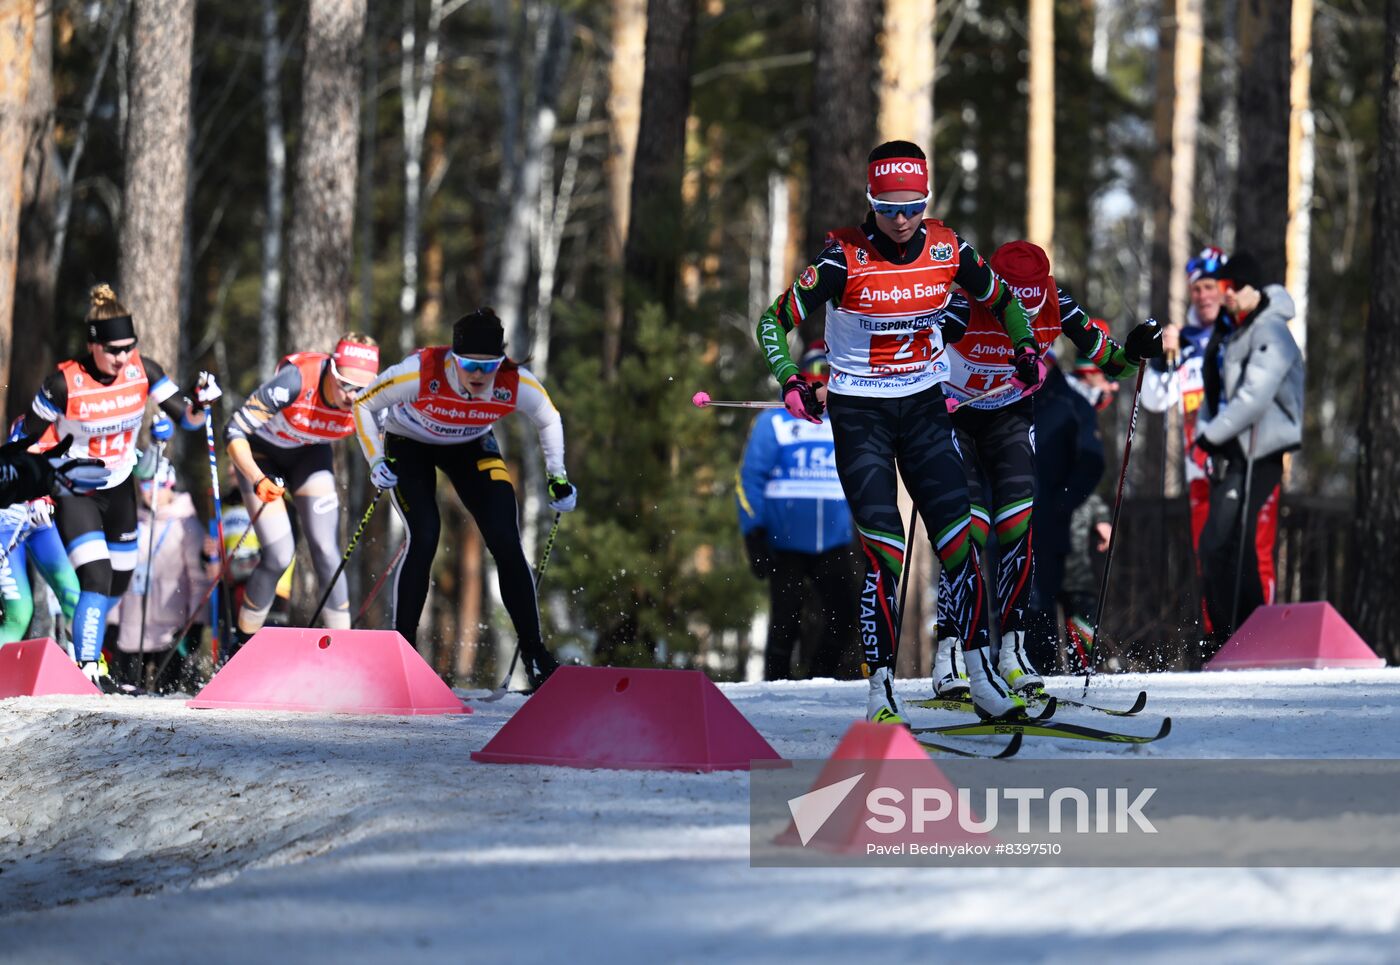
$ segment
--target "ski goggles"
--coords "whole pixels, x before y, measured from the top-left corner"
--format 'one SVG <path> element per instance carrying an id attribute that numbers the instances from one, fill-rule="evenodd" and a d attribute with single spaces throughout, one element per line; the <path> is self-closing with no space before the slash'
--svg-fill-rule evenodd
<path id="1" fill-rule="evenodd" d="M 873 211 L 878 215 L 893 219 L 902 214 L 906 219 L 911 219 L 925 212 L 931 196 L 927 194 L 922 198 L 906 202 L 895 202 L 878 200 L 867 191 L 867 199 Z"/>
<path id="2" fill-rule="evenodd" d="M 475 359 L 451 353 L 453 358 L 464 373 L 492 373 L 498 370 L 505 360 L 504 355 L 489 359 Z"/>

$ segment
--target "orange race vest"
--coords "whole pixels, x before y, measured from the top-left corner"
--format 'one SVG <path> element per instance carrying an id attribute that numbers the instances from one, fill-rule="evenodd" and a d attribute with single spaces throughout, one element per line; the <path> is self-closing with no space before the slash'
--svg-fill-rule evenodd
<path id="1" fill-rule="evenodd" d="M 951 396 L 963 400 L 982 393 L 1006 382 L 1015 374 L 1013 362 L 1014 350 L 1007 332 L 989 309 L 973 301 L 967 330 L 961 341 L 947 347 L 950 374 L 946 389 Z M 1058 289 L 1052 276 L 1044 287 L 1013 288 L 1028 312 L 1038 305 L 1042 306 L 1031 327 L 1039 352 L 1044 353 L 1062 333 Z M 994 409 L 1010 405 L 1023 397 L 1019 392 L 1009 390 L 985 400 L 970 404 L 973 408 Z"/>
<path id="2" fill-rule="evenodd" d="M 326 353 L 304 352 L 290 354 L 283 359 L 279 366 L 294 365 L 301 374 L 302 391 L 294 401 L 266 423 L 262 430 L 274 435 L 279 442 L 303 445 L 326 444 L 351 435 L 354 431 L 353 415 L 350 409 L 337 409 L 327 404 L 319 390 L 325 362 L 330 358 Z"/>
<path id="3" fill-rule="evenodd" d="M 514 411 L 518 403 L 519 383 L 519 370 L 517 365 L 509 360 L 505 361 L 497 372 L 489 399 L 470 399 L 457 393 L 447 379 L 446 360 L 449 350 L 446 346 L 419 349 L 419 391 L 416 399 L 404 407 L 404 415 L 429 435 L 446 442 L 466 441 L 484 435 L 496 421 Z"/>
<path id="4" fill-rule="evenodd" d="M 950 298 L 959 264 L 958 236 L 938 220 L 925 219 L 924 251 L 911 264 L 896 264 L 884 258 L 858 227 L 833 230 L 827 240 L 839 242 L 845 255 L 848 276 L 844 292 L 827 311 L 826 333 L 831 371 L 828 390 L 840 394 L 895 397 L 913 394 L 948 378 L 948 366 L 936 318 Z"/>
<path id="5" fill-rule="evenodd" d="M 136 463 L 135 437 L 143 424 L 149 385 L 139 353 L 134 351 L 123 365 L 112 383 L 104 386 L 87 373 L 78 361 L 70 359 L 59 364 L 58 369 L 64 376 L 67 392 L 67 408 L 54 425 L 55 438 L 60 439 L 70 434 L 74 437 L 69 457 L 100 459 L 111 473 L 106 488 L 110 488 L 125 480 Z"/>

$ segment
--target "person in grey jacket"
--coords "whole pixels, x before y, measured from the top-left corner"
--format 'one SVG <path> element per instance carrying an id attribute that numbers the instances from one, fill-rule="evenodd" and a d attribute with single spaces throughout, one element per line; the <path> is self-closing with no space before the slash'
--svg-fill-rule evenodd
<path id="1" fill-rule="evenodd" d="M 1212 456 L 1213 474 L 1210 508 L 1199 546 L 1214 649 L 1218 649 L 1257 606 L 1272 602 L 1276 585 L 1274 555 L 1278 500 L 1286 453 L 1301 447 L 1304 392 L 1303 356 L 1287 325 L 1295 314 L 1294 301 L 1280 284 L 1267 284 L 1254 257 L 1242 251 L 1218 268 L 1214 274 L 1229 285 L 1224 299 L 1229 315 L 1213 334 L 1205 356 L 1212 360 L 1223 342 L 1224 350 L 1218 366 L 1204 367 L 1206 419 L 1198 421 L 1195 444 Z"/>

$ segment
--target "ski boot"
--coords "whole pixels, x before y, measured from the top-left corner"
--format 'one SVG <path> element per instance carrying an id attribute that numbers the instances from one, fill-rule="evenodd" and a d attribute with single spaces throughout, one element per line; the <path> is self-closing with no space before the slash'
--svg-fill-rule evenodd
<path id="1" fill-rule="evenodd" d="M 1027 717 L 1026 700 L 1012 690 L 1005 680 L 1000 677 L 991 666 L 989 647 L 965 651 L 971 701 L 978 716 L 988 720 L 1001 721 L 1021 720 Z"/>
<path id="2" fill-rule="evenodd" d="M 1010 685 L 1012 690 L 1028 698 L 1040 697 L 1044 691 L 1043 681 L 1027 657 L 1024 646 L 1025 630 L 1003 632 L 998 660 L 998 674 Z"/>
<path id="3" fill-rule="evenodd" d="M 227 664 L 247 643 L 253 635 L 235 627 L 221 654 L 220 661 L 221 666 Z"/>
<path id="4" fill-rule="evenodd" d="M 946 637 L 938 640 L 932 674 L 933 689 L 936 697 L 944 699 L 957 700 L 966 699 L 969 691 L 968 677 L 961 642 L 957 637 Z"/>
<path id="5" fill-rule="evenodd" d="M 893 684 L 893 670 L 888 667 L 879 667 L 869 673 L 869 691 L 866 720 L 875 723 L 905 725 L 909 719 L 904 703 L 895 690 Z"/>
<path id="6" fill-rule="evenodd" d="M 105 694 L 116 694 L 121 692 L 121 687 L 111 678 L 104 657 L 97 660 L 79 662 L 79 668 L 87 678 Z"/>
<path id="7" fill-rule="evenodd" d="M 530 688 L 525 693 L 532 694 L 540 688 L 545 682 L 560 666 L 556 659 L 542 643 L 527 649 L 522 648 L 522 657 Z"/>

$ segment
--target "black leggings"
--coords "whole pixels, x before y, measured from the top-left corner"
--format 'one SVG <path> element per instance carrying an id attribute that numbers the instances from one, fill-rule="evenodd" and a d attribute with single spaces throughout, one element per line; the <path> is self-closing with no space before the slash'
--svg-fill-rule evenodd
<path id="1" fill-rule="evenodd" d="M 133 477 L 129 477 L 111 489 L 97 491 L 89 495 L 61 495 L 56 500 L 55 518 L 59 532 L 79 580 L 80 590 L 120 597 L 128 587 L 137 557 L 137 504 Z"/>
<path id="2" fill-rule="evenodd" d="M 971 508 L 973 537 L 980 551 L 986 545 L 989 529 L 995 529 L 997 545 L 996 600 L 1002 633 L 1024 629 L 1033 579 L 1031 511 L 1035 496 L 1035 456 L 1032 431 L 1034 395 L 1011 405 L 991 410 L 961 408 L 951 417 L 964 458 Z M 949 575 L 946 570 L 940 574 L 939 613 L 940 636 L 947 636 L 954 623 L 942 605 L 951 595 L 948 591 Z"/>
<path id="3" fill-rule="evenodd" d="M 981 570 L 972 547 L 967 479 L 942 390 L 938 385 L 915 395 L 897 398 L 878 398 L 832 394 L 828 396 L 838 472 L 868 563 L 860 598 L 860 631 L 868 668 L 893 667 L 899 631 L 898 586 L 905 560 L 906 532 L 897 504 L 897 470 L 915 502 L 933 547 L 949 577 L 947 599 L 942 608 L 968 649 L 988 646 L 987 603 Z"/>
<path id="4" fill-rule="evenodd" d="M 386 452 L 400 481 L 393 492 L 395 505 L 407 528 L 408 548 L 396 578 L 392 613 L 396 631 L 415 644 L 442 524 L 436 500 L 437 469 L 445 473 L 466 509 L 470 512 L 496 565 L 502 598 L 516 630 L 522 652 L 527 655 L 543 650 L 534 578 L 522 548 L 517 519 L 518 509 L 512 481 L 492 433 L 467 443 L 428 444 L 390 433 L 386 438 Z"/>
<path id="5" fill-rule="evenodd" d="M 847 544 L 824 553 L 807 553 L 779 550 L 773 551 L 773 569 L 769 578 L 770 600 L 770 623 L 765 650 L 765 680 L 791 679 L 792 675 L 792 653 L 802 633 L 802 615 L 807 598 L 805 582 L 810 580 L 819 601 L 820 637 L 803 640 L 803 656 L 810 677 L 838 677 L 843 661 L 843 647 L 851 640 L 852 612 L 856 589 L 851 546 Z"/>

